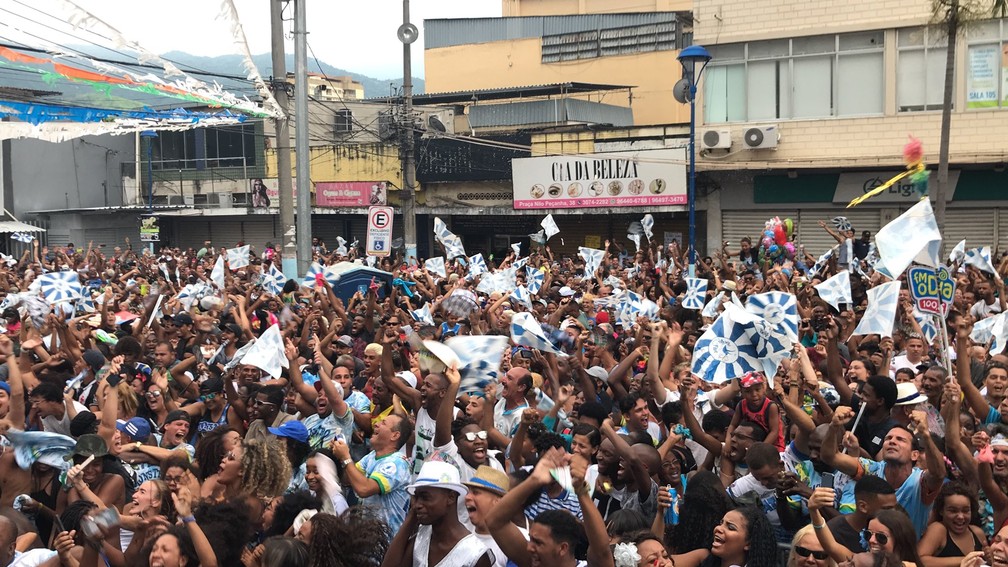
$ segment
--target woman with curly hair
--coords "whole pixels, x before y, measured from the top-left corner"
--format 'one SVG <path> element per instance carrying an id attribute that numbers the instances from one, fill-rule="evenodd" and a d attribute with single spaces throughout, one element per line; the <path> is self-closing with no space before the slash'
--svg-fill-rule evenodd
<path id="1" fill-rule="evenodd" d="M 953 481 L 943 485 L 933 507 L 935 521 L 928 526 L 917 547 L 922 559 L 930 564 L 956 564 L 970 552 L 983 550 L 986 538 L 981 528 L 972 522 L 979 519 L 979 507 L 976 492 L 961 481 Z M 946 558 L 944 562 L 940 558 Z"/>
<path id="2" fill-rule="evenodd" d="M 298 539 L 309 544 L 309 567 L 380 567 L 392 536 L 386 523 L 364 507 L 353 507 L 339 517 L 323 513 L 317 514 L 303 524 L 297 534 Z"/>
<path id="3" fill-rule="evenodd" d="M 195 462 L 198 468 L 197 478 L 201 484 L 200 496 L 204 498 L 219 497 L 223 489 L 216 480 L 224 457 L 240 443 L 242 438 L 239 432 L 229 427 L 220 427 L 208 433 L 200 439 L 195 447 Z"/>
<path id="4" fill-rule="evenodd" d="M 261 522 L 267 505 L 271 499 L 284 493 L 289 483 L 292 471 L 283 446 L 274 439 L 260 441 L 254 440 L 241 442 L 227 454 L 221 464 L 217 481 L 223 489 L 216 497 L 207 499 L 209 503 L 242 502 L 250 509 L 250 518 L 256 519 L 257 525 L 252 526 L 255 531 L 262 531 Z"/>
<path id="5" fill-rule="evenodd" d="M 691 479 L 680 503 L 680 520 L 674 531 L 674 538 L 666 538 L 666 544 L 675 554 L 682 554 L 699 549 L 710 549 L 713 541 L 713 531 L 730 507 L 723 485 L 717 475 L 709 471 L 698 471 Z"/>

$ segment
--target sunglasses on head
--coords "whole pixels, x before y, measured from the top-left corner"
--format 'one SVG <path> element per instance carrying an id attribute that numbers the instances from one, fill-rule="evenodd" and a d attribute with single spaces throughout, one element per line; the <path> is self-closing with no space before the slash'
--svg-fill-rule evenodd
<path id="1" fill-rule="evenodd" d="M 866 528 L 862 530 L 861 535 L 865 542 L 869 542 L 873 536 L 879 545 L 884 546 L 888 543 L 888 537 L 886 534 L 876 531 L 874 532 Z"/>
<path id="2" fill-rule="evenodd" d="M 827 552 L 823 551 L 816 551 L 800 546 L 795 546 L 794 549 L 795 553 L 801 557 L 805 558 L 811 555 L 817 560 L 822 561 L 826 560 L 829 556 Z"/>
<path id="3" fill-rule="evenodd" d="M 477 432 L 472 432 L 472 431 L 465 433 L 465 439 L 470 442 L 474 442 L 478 438 L 482 440 L 486 440 L 488 435 L 486 430 L 482 430 Z"/>

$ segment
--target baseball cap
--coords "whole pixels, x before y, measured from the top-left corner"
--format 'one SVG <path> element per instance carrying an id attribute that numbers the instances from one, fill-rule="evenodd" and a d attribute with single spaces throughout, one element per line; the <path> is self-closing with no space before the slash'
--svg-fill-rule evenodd
<path id="1" fill-rule="evenodd" d="M 101 352 L 95 349 L 87 349 L 82 353 L 82 357 L 91 369 L 95 373 L 103 367 L 106 361 Z"/>
<path id="2" fill-rule="evenodd" d="M 104 440 L 99 436 L 95 434 L 85 434 L 80 437 L 71 452 L 63 459 L 70 463 L 74 458 L 79 456 L 86 457 L 92 456 L 99 458 L 108 454 L 108 449 Z"/>
<path id="3" fill-rule="evenodd" d="M 190 415 L 186 411 L 182 410 L 175 410 L 168 413 L 165 420 L 165 424 L 171 423 L 177 421 L 190 421 Z"/>
<path id="4" fill-rule="evenodd" d="M 765 379 L 762 373 L 756 372 L 748 372 L 740 378 L 740 384 L 742 388 L 749 388 L 761 384 L 765 383 Z"/>
<path id="5" fill-rule="evenodd" d="M 293 439 L 302 443 L 307 443 L 309 438 L 309 433 L 305 425 L 301 422 L 297 420 L 292 420 L 282 424 L 278 427 L 268 427 L 267 430 L 278 437 Z"/>
<path id="6" fill-rule="evenodd" d="M 224 389 L 224 381 L 219 377 L 215 376 L 211 376 L 202 383 L 199 388 L 200 393 L 205 394 L 222 392 Z"/>
<path id="7" fill-rule="evenodd" d="M 71 436 L 78 438 L 86 434 L 92 434 L 97 433 L 97 425 L 98 421 L 96 415 L 89 411 L 81 411 L 70 421 L 69 429 Z"/>
<path id="8" fill-rule="evenodd" d="M 352 338 L 348 335 L 342 335 L 337 339 L 336 343 L 348 347 L 352 347 Z"/>
<path id="9" fill-rule="evenodd" d="M 413 496 L 417 488 L 439 488 L 454 491 L 464 497 L 468 492 L 468 488 L 461 483 L 458 469 L 454 465 L 439 461 L 425 461 L 415 481 L 407 487 L 407 492 Z"/>
<path id="10" fill-rule="evenodd" d="M 576 292 L 568 286 L 562 286 L 558 292 L 560 296 L 565 297 L 569 297 L 574 296 Z"/>
<path id="11" fill-rule="evenodd" d="M 183 313 L 176 314 L 174 318 L 174 322 L 176 326 L 189 325 L 193 325 L 193 320 L 191 316 L 187 313 Z"/>
<path id="12" fill-rule="evenodd" d="M 600 311 L 596 313 L 595 320 L 596 324 L 602 324 L 610 322 L 610 318 L 608 313 L 604 311 Z"/>
<path id="13" fill-rule="evenodd" d="M 395 376 L 402 379 L 412 388 L 416 388 L 417 384 L 417 377 L 413 372 L 408 370 L 401 371 L 395 372 Z"/>
<path id="14" fill-rule="evenodd" d="M 467 482 L 462 483 L 467 487 L 487 490 L 503 496 L 510 487 L 510 482 L 507 474 L 490 466 L 484 465 L 480 465 L 477 469 L 473 477 Z"/>
<path id="15" fill-rule="evenodd" d="M 135 417 L 127 421 L 117 421 L 117 429 L 126 434 L 134 441 L 145 441 L 151 436 L 151 428 L 150 424 L 145 418 Z"/>
<path id="16" fill-rule="evenodd" d="M 604 381 L 608 380 L 609 373 L 603 367 L 599 366 L 594 366 L 587 369 L 586 372 L 591 376 L 597 380 Z"/>

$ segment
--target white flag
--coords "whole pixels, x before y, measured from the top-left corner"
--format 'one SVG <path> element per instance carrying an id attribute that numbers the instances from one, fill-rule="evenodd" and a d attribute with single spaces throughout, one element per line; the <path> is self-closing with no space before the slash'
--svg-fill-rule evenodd
<path id="1" fill-rule="evenodd" d="M 289 363 L 284 350 L 284 346 L 279 326 L 274 324 L 258 338 L 242 359 L 242 364 L 259 368 L 274 378 L 278 378 L 283 368 L 289 368 Z"/>
<path id="2" fill-rule="evenodd" d="M 867 290 L 868 305 L 853 334 L 858 335 L 878 334 L 884 337 L 891 337 L 897 309 L 901 284 L 899 281 L 891 281 Z"/>
<path id="3" fill-rule="evenodd" d="M 982 271 L 992 274 L 997 275 L 996 269 L 993 265 L 991 259 L 991 252 L 990 247 L 975 248 L 971 249 L 965 253 L 964 262 L 965 265 L 972 266 Z"/>
<path id="4" fill-rule="evenodd" d="M 545 237 L 547 241 L 553 236 L 559 233 L 560 231 L 552 216 L 552 214 L 548 214 L 541 222 L 541 226 L 545 232 Z"/>
<path id="5" fill-rule="evenodd" d="M 838 311 L 840 311 L 840 304 L 845 303 L 849 306 L 853 303 L 850 281 L 850 275 L 848 271 L 844 270 L 819 284 L 814 286 L 820 297 Z"/>
<path id="6" fill-rule="evenodd" d="M 646 237 L 649 242 L 651 241 L 653 236 L 653 232 L 654 220 L 652 214 L 645 214 L 641 221 L 641 225 L 644 231 Z"/>
<path id="7" fill-rule="evenodd" d="M 228 267 L 232 270 L 236 270 L 248 266 L 250 262 L 249 257 L 249 245 L 245 245 L 236 248 L 228 249 L 227 254 Z"/>
<path id="8" fill-rule="evenodd" d="M 224 289 L 225 285 L 224 258 L 223 256 L 218 256 L 210 276 L 211 281 L 220 289 Z"/>
<path id="9" fill-rule="evenodd" d="M 606 251 L 584 247 L 579 247 L 579 255 L 585 260 L 585 277 L 589 279 L 594 278 L 595 273 L 600 266 Z"/>
<path id="10" fill-rule="evenodd" d="M 937 268 L 941 243 L 941 234 L 937 226 L 932 208 L 929 200 L 925 198 L 879 230 L 875 237 L 882 265 L 889 276 L 898 277 L 913 262 Z"/>
<path id="11" fill-rule="evenodd" d="M 951 264 L 955 264 L 959 263 L 963 261 L 965 257 L 966 244 L 966 240 L 963 239 L 956 245 L 950 253 L 949 260 Z"/>

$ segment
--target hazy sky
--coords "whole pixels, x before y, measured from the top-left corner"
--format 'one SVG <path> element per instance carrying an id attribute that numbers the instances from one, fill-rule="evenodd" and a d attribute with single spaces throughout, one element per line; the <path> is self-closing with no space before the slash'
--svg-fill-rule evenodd
<path id="1" fill-rule="evenodd" d="M 382 79 L 402 76 L 402 47 L 395 34 L 402 21 L 402 2 L 398 0 L 307 0 L 306 9 L 309 45 L 319 59 L 337 67 Z M 75 0 L 76 4 L 88 10 L 149 50 L 158 53 L 176 50 L 207 56 L 237 53 L 225 22 L 216 18 L 220 3 L 214 0 L 173 0 L 169 2 L 106 0 Z M 443 18 L 500 17 L 501 0 L 411 0 L 411 21 L 422 31 L 419 40 L 413 44 L 413 75 L 423 76 L 423 20 Z M 235 0 L 251 52 L 256 54 L 270 51 L 270 13 L 268 0 Z M 4 5 L 11 1 L 24 13 L 31 13 L 25 5 L 53 6 L 50 13 L 58 13 L 57 3 L 36 3 L 31 0 L 4 0 Z M 284 13 L 288 34 L 292 28 L 293 5 L 289 4 Z M 288 36 L 287 53 L 293 53 L 293 40 Z"/>

